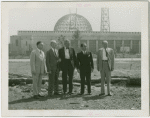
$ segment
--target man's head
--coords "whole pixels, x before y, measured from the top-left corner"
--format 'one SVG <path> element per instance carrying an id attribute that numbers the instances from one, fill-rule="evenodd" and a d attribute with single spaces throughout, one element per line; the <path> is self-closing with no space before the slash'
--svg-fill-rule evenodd
<path id="1" fill-rule="evenodd" d="M 38 49 L 42 50 L 43 48 L 43 44 L 44 46 L 43 42 L 39 41 L 38 40 L 37 44 L 36 44 Z"/>
<path id="2" fill-rule="evenodd" d="M 108 42 L 107 41 L 103 41 L 102 44 L 104 48 L 107 48 L 108 46 Z"/>
<path id="3" fill-rule="evenodd" d="M 65 39 L 64 42 L 65 47 L 68 48 L 69 48 L 70 44 L 70 41 L 67 39 Z"/>
<path id="4" fill-rule="evenodd" d="M 85 51 L 87 50 L 87 44 L 85 43 L 83 43 L 80 45 L 82 50 Z"/>
<path id="5" fill-rule="evenodd" d="M 52 40 L 50 44 L 52 48 L 56 49 L 55 48 L 57 47 L 57 43 L 56 40 Z"/>

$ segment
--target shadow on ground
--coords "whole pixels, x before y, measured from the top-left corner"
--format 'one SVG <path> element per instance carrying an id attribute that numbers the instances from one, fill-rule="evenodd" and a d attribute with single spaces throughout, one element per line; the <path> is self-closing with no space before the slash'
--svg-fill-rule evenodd
<path id="1" fill-rule="evenodd" d="M 39 99 L 34 99 L 33 97 L 22 99 L 17 100 L 9 102 L 9 104 L 13 104 L 22 103 L 28 102 L 39 101 L 45 101 L 49 99 L 55 99 L 61 97 L 59 96 L 55 96 L 51 97 L 45 96 L 47 97 L 43 97 Z"/>
<path id="2" fill-rule="evenodd" d="M 61 98 L 58 100 L 65 100 L 73 98 L 79 98 L 79 97 L 86 101 L 91 100 L 103 99 L 108 96 L 105 96 L 107 95 L 101 96 L 97 95 L 93 96 L 85 94 L 81 96 L 82 95 L 75 94 L 77 95 L 64 95 L 66 96 L 62 95 L 49 97 L 48 96 L 40 98 L 41 99 L 34 99 L 33 97 L 21 99 L 9 102 L 9 104 L 25 103 L 27 102 L 40 101 L 45 101 L 49 99 L 54 99 Z"/>
<path id="3" fill-rule="evenodd" d="M 85 96 L 84 95 L 83 100 L 87 101 L 92 100 L 103 99 L 107 97 L 107 95 L 99 96 L 100 95 L 96 95 L 94 96 Z"/>

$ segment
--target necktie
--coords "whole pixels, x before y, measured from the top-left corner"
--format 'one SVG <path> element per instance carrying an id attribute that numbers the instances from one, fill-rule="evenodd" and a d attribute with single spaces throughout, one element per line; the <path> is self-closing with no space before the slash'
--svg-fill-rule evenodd
<path id="1" fill-rule="evenodd" d="M 40 53 L 41 55 L 41 51 L 40 49 Z"/>
<path id="2" fill-rule="evenodd" d="M 105 47 L 106 57 L 108 57 L 108 53 L 106 49 Z"/>
<path id="3" fill-rule="evenodd" d="M 84 50 L 83 52 L 84 56 L 86 53 Z"/>
<path id="4" fill-rule="evenodd" d="M 57 56 L 56 53 L 55 48 L 54 51 L 55 56 Z"/>

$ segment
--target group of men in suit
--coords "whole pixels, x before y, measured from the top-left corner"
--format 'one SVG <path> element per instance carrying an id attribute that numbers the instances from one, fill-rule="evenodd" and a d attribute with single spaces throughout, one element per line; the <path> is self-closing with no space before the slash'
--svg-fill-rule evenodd
<path id="1" fill-rule="evenodd" d="M 64 41 L 64 46 L 58 50 L 57 49 L 57 42 L 53 39 L 50 44 L 50 50 L 48 50 L 45 57 L 44 53 L 42 50 L 44 44 L 41 41 L 37 42 L 37 49 L 32 51 L 31 54 L 30 59 L 31 71 L 33 79 L 33 94 L 35 99 L 38 99 L 43 96 L 40 95 L 41 90 L 42 78 L 42 77 L 44 73 L 48 73 L 49 80 L 48 91 L 48 96 L 50 97 L 54 95 L 60 95 L 59 91 L 58 90 L 58 80 L 59 72 L 62 71 L 62 75 L 63 93 L 64 95 L 69 94 L 69 95 L 73 94 L 73 78 L 75 67 L 80 75 L 81 83 L 81 90 L 79 94 L 79 95 L 83 95 L 84 93 L 85 83 L 85 79 L 87 83 L 87 89 L 88 95 L 91 95 L 91 74 L 94 70 L 94 66 L 92 54 L 91 52 L 87 50 L 87 46 L 85 42 L 80 45 L 81 47 L 81 51 L 76 55 L 75 51 L 71 46 L 70 48 L 70 43 L 69 39 Z M 100 71 L 101 79 L 101 94 L 99 95 L 105 95 L 105 79 L 106 77 L 107 85 L 107 92 L 110 97 L 112 94 L 110 91 L 111 73 L 114 69 L 114 53 L 113 49 L 109 48 L 108 47 L 108 43 L 107 41 L 103 41 L 103 48 L 99 49 L 97 53 L 97 70 Z M 67 82 L 69 79 L 69 90 L 67 94 Z"/>

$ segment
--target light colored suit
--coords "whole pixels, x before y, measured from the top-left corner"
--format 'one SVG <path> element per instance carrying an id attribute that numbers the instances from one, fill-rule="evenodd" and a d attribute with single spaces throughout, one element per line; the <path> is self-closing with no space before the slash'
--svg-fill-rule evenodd
<path id="1" fill-rule="evenodd" d="M 33 79 L 33 93 L 34 95 L 38 95 L 41 91 L 42 77 L 43 74 L 47 72 L 45 61 L 45 55 L 43 51 L 42 50 L 40 54 L 40 52 L 37 48 L 35 51 L 34 49 L 31 53 L 30 57 L 30 61 L 31 71 Z M 35 72 L 35 74 L 32 73 Z"/>
<path id="2" fill-rule="evenodd" d="M 105 83 L 105 78 L 106 76 L 107 84 L 107 88 L 108 94 L 110 93 L 110 89 L 111 75 L 111 71 L 115 70 L 114 69 L 114 53 L 113 49 L 109 48 L 107 48 L 108 57 L 108 61 L 106 62 L 107 61 L 103 61 L 103 48 L 102 48 L 98 50 L 97 55 L 97 70 L 100 71 L 101 79 L 101 93 L 105 93 L 104 87 Z"/>
<path id="3" fill-rule="evenodd" d="M 108 60 L 109 68 L 112 72 L 114 69 L 114 53 L 113 49 L 109 48 L 107 48 L 108 56 Z M 98 71 L 101 71 L 103 67 L 103 63 L 102 65 L 103 59 L 103 48 L 102 48 L 98 50 L 97 55 L 97 67 Z"/>

